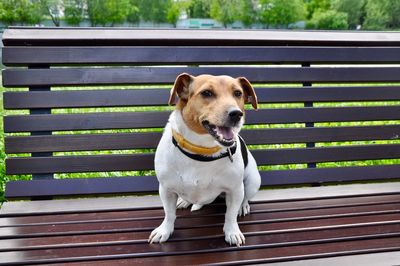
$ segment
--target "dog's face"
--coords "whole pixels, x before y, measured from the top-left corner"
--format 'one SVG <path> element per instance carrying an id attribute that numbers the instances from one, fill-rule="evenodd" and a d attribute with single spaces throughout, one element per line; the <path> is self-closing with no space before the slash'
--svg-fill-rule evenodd
<path id="1" fill-rule="evenodd" d="M 201 75 L 196 77 L 183 73 L 177 77 L 169 99 L 169 104 L 174 104 L 176 94 L 179 98 L 176 108 L 181 111 L 184 121 L 190 129 L 199 134 L 209 134 L 215 138 L 219 143 L 225 146 L 230 146 L 234 144 L 235 138 L 244 122 L 244 107 L 245 103 L 251 102 L 252 106 L 257 110 L 257 98 L 253 88 L 248 80 L 244 77 L 234 78 L 227 76 L 223 76 Z"/>

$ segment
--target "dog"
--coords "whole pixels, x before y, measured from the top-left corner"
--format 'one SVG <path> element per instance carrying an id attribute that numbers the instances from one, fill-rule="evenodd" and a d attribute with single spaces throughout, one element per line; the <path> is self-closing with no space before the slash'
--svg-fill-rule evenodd
<path id="1" fill-rule="evenodd" d="M 227 76 L 220 76 L 204 75 L 194 76 L 184 73 L 178 76 L 170 93 L 169 104 L 173 105 L 178 97 L 175 110 L 171 114 L 155 153 L 155 169 L 159 184 L 159 193 L 165 213 L 165 217 L 161 225 L 152 231 L 149 237 L 149 243 L 165 242 L 173 232 L 177 208 L 185 208 L 193 205 L 191 211 L 199 210 L 203 205 L 213 202 L 218 196 L 223 195 L 226 201 L 226 211 L 223 229 L 227 244 L 239 246 L 245 243 L 245 238 L 239 228 L 237 221 L 237 215 L 246 215 L 250 213 L 249 201 L 259 190 L 261 180 L 255 160 L 238 134 L 244 122 L 244 109 L 245 103 L 250 103 L 256 110 L 258 105 L 256 93 L 249 81 L 245 77 L 234 78 Z"/>

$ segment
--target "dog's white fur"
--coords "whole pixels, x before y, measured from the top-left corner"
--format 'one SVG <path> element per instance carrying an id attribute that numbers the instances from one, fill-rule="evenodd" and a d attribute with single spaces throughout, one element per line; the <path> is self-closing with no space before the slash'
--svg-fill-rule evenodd
<path id="1" fill-rule="evenodd" d="M 159 193 L 164 207 L 165 217 L 161 225 L 153 230 L 149 238 L 149 242 L 165 242 L 173 232 L 177 207 L 187 207 L 193 203 L 192 211 L 200 209 L 203 205 L 211 203 L 224 192 L 227 206 L 223 230 L 225 234 L 225 240 L 230 244 L 239 246 L 245 243 L 245 238 L 239 228 L 236 216 L 249 214 L 250 208 L 248 201 L 255 195 L 259 188 L 261 181 L 255 160 L 248 150 L 248 166 L 244 168 L 239 139 L 236 132 L 235 136 L 237 148 L 232 161 L 227 157 L 209 162 L 196 161 L 183 154 L 172 142 L 172 129 L 181 134 L 186 140 L 197 145 L 207 147 L 214 147 L 218 143 L 210 134 L 199 134 L 193 131 L 185 124 L 180 110 L 175 110 L 171 114 L 155 154 L 155 169 L 159 183 Z M 216 156 L 227 151 L 225 147 L 212 156 Z M 240 127 L 243 123 L 243 117 L 240 122 Z"/>

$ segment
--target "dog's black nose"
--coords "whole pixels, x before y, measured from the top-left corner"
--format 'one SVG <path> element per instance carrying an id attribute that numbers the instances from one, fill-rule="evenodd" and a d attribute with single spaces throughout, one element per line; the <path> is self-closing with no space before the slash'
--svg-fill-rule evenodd
<path id="1" fill-rule="evenodd" d="M 232 110 L 228 113 L 230 121 L 234 123 L 237 123 L 241 118 L 243 116 L 243 112 L 241 110 L 235 109 L 236 110 Z"/>

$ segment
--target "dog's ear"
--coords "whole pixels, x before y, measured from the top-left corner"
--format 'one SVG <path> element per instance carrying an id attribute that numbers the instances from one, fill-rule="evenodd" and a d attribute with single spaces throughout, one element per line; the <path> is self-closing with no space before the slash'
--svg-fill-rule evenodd
<path id="1" fill-rule="evenodd" d="M 181 73 L 176 79 L 173 87 L 170 92 L 170 97 L 168 103 L 170 105 L 174 105 L 176 96 L 178 96 L 180 99 L 187 100 L 189 96 L 189 86 L 192 81 L 194 77 L 186 73 Z"/>
<path id="2" fill-rule="evenodd" d="M 240 77 L 236 79 L 239 81 L 239 82 L 245 93 L 245 101 L 246 103 L 250 103 L 251 101 L 252 106 L 254 109 L 258 109 L 258 102 L 256 94 L 253 87 L 249 81 L 244 77 Z"/>

